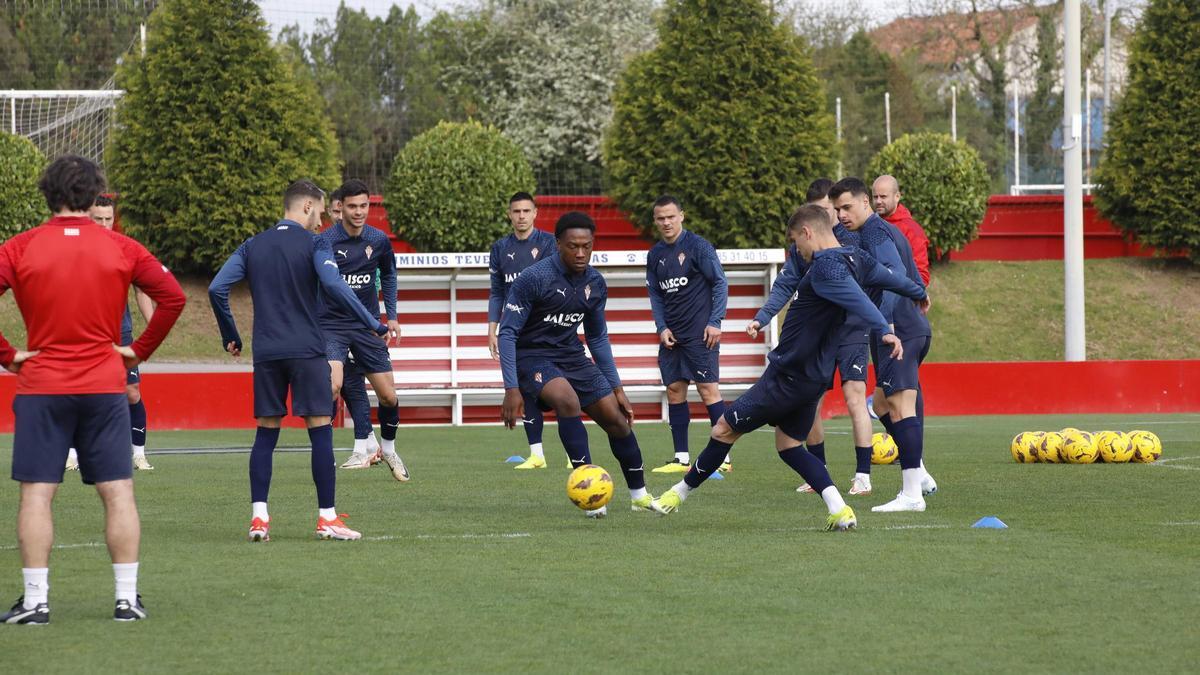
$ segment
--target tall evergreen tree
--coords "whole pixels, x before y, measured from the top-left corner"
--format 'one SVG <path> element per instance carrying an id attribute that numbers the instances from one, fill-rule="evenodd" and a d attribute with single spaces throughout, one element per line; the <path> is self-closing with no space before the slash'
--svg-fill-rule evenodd
<path id="1" fill-rule="evenodd" d="M 675 0 L 667 5 L 656 48 L 632 61 L 614 93 L 614 116 L 604 147 L 605 164 L 610 177 L 610 194 L 646 233 L 653 232 L 651 202 L 666 191 L 680 198 L 688 215 L 687 226 L 719 246 L 748 247 L 779 244 L 783 235 L 780 227 L 792 210 L 803 203 L 808 182 L 832 170 L 835 138 L 832 117 L 825 111 L 825 96 L 811 60 L 798 37 L 775 24 L 762 0 Z"/>
<path id="2" fill-rule="evenodd" d="M 1187 250 L 1193 262 L 1200 262 L 1200 211 L 1196 210 L 1194 197 L 1200 190 L 1200 108 L 1195 103 L 1200 84 L 1200 4 L 1192 0 L 1150 0 L 1130 47 L 1127 84 L 1122 98 L 1110 116 L 1108 146 L 1096 177 L 1100 184 L 1095 197 L 1103 214 L 1143 244 L 1176 251 Z"/>
<path id="3" fill-rule="evenodd" d="M 291 181 L 306 176 L 327 187 L 338 183 L 337 142 L 316 92 L 301 85 L 269 40 L 260 10 L 254 0 L 167 0 L 152 14 L 146 56 L 133 58 L 119 68 L 117 86 L 127 91 L 117 110 L 117 128 L 109 148 L 110 186 L 121 195 L 122 223 L 170 265 L 182 269 L 207 272 L 218 266 L 245 238 L 274 223 L 281 211 L 281 193 Z"/>

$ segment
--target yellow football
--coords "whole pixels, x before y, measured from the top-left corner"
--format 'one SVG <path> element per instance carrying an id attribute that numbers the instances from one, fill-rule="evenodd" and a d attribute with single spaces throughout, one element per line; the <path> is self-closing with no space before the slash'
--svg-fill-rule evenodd
<path id="1" fill-rule="evenodd" d="M 1151 431 L 1136 430 L 1129 433 L 1129 437 L 1134 451 L 1133 462 L 1142 463 L 1150 463 L 1159 459 L 1162 454 L 1162 446 L 1159 437 Z"/>
<path id="2" fill-rule="evenodd" d="M 1080 464 L 1094 463 L 1099 455 L 1093 437 L 1089 432 L 1076 430 L 1063 433 L 1063 444 L 1061 455 L 1067 463 Z"/>
<path id="3" fill-rule="evenodd" d="M 1041 441 L 1035 432 L 1021 432 L 1014 437 L 1010 446 L 1010 450 L 1014 460 L 1019 463 L 1033 463 L 1038 461 L 1038 457 L 1037 444 Z"/>
<path id="4" fill-rule="evenodd" d="M 1063 460 L 1061 456 L 1064 440 L 1061 433 L 1051 431 L 1044 434 L 1038 448 L 1038 453 L 1039 461 L 1047 463 L 1059 463 Z"/>
<path id="5" fill-rule="evenodd" d="M 875 433 L 872 438 L 872 448 L 871 463 L 877 465 L 882 465 L 891 464 L 897 462 L 899 457 L 898 452 L 898 448 L 893 438 L 889 435 L 885 433 Z"/>
<path id="6" fill-rule="evenodd" d="M 567 496 L 578 507 L 586 511 L 590 511 L 601 508 L 607 504 L 613 495 L 614 485 L 611 477 L 607 471 L 598 465 L 587 464 L 574 469 L 569 475 L 567 483 Z"/>
<path id="7" fill-rule="evenodd" d="M 1096 446 L 1101 460 L 1108 463 L 1125 463 L 1131 461 L 1135 453 L 1129 436 L 1123 432 L 1115 431 L 1103 431 L 1096 435 Z"/>

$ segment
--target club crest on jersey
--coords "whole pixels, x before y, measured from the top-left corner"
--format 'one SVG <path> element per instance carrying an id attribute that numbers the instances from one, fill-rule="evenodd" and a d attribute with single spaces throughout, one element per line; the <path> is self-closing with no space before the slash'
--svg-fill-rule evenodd
<path id="1" fill-rule="evenodd" d="M 536 259 L 540 251 L 537 247 L 533 247 L 531 250 L 531 258 Z"/>
<path id="2" fill-rule="evenodd" d="M 538 383 L 542 383 L 543 381 L 543 377 L 541 372 L 539 371 L 540 372 L 535 372 L 534 377 L 535 382 Z"/>
<path id="3" fill-rule="evenodd" d="M 365 248 L 365 254 L 368 259 L 370 259 L 374 251 L 372 247 L 373 246 L 367 245 Z"/>
<path id="4" fill-rule="evenodd" d="M 686 258 L 686 254 L 684 252 L 680 252 L 677 257 L 679 264 L 682 266 Z"/>
<path id="5" fill-rule="evenodd" d="M 585 286 L 584 290 L 585 300 L 590 300 L 591 291 L 590 284 L 586 285 Z"/>

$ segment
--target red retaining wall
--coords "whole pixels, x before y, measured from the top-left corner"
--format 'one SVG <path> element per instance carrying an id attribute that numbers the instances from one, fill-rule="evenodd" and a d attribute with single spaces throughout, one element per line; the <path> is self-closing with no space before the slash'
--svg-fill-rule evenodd
<path id="1" fill-rule="evenodd" d="M 1200 360 L 1181 361 L 1095 361 L 1079 363 L 1048 362 L 929 363 L 921 368 L 929 415 L 1120 413 L 1167 413 L 1200 412 L 1200 389 L 1193 385 L 1200 380 Z M 251 373 L 144 373 L 142 387 L 152 429 L 253 428 Z M 0 432 L 12 432 L 13 418 L 9 402 L 14 394 L 16 378 L 5 373 L 0 379 Z M 402 408 L 403 423 L 449 423 L 449 408 Z M 466 421 L 498 421 L 499 409 L 467 408 Z M 824 416 L 845 414 L 844 404 L 835 392 L 826 397 Z M 657 419 L 660 411 L 656 404 L 639 404 L 635 412 L 643 419 Z M 289 426 L 301 426 L 299 419 L 289 417 Z"/>
<path id="2" fill-rule="evenodd" d="M 988 209 L 980 228 L 979 238 L 951 256 L 953 260 L 1057 260 L 1063 257 L 1063 211 L 1061 195 L 994 195 L 989 198 Z M 579 210 L 588 213 L 597 223 L 596 250 L 640 250 L 649 248 L 653 241 L 643 237 L 626 215 L 606 196 L 538 196 L 537 228 L 552 232 L 557 218 L 566 211 Z M 1084 198 L 1084 249 L 1086 258 L 1141 257 L 1153 255 L 1153 251 L 1131 242 L 1109 222 L 1102 218 L 1094 206 L 1091 195 Z M 380 196 L 373 197 L 370 224 L 390 232 Z M 393 237 L 396 252 L 413 252 L 411 245 Z"/>

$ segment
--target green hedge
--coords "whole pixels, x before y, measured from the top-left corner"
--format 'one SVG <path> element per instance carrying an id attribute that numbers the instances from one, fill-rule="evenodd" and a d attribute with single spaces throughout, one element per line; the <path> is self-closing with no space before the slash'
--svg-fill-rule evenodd
<path id="1" fill-rule="evenodd" d="M 1188 251 L 1193 263 L 1200 263 L 1200 215 L 1194 199 L 1200 188 L 1200 107 L 1195 103 L 1200 82 L 1200 4 L 1192 0 L 1152 0 L 1146 8 L 1130 47 L 1127 84 L 1123 96 L 1109 117 L 1108 145 L 1095 179 L 1100 183 L 1095 198 L 1101 213 L 1141 243 L 1170 251 Z"/>
<path id="2" fill-rule="evenodd" d="M 960 249 L 976 238 L 987 207 L 990 185 L 986 167 L 975 149 L 962 141 L 954 142 L 948 134 L 918 133 L 903 136 L 877 153 L 868 164 L 868 184 L 878 175 L 891 174 L 900 182 L 904 203 L 926 232 L 932 247 L 943 252 Z"/>
<path id="3" fill-rule="evenodd" d="M 271 43 L 258 6 L 251 0 L 167 0 L 151 13 L 145 57 L 133 50 L 117 71 L 117 86 L 127 91 L 116 111 L 116 128 L 108 158 L 110 186 L 121 195 L 121 220 L 126 229 L 175 269 L 203 272 L 214 271 L 244 239 L 272 225 L 282 213 L 282 193 L 289 183 L 305 176 L 328 188 L 339 183 L 336 140 L 317 92 L 298 83 Z"/>
<path id="4" fill-rule="evenodd" d="M 808 182 L 831 172 L 837 149 L 832 117 L 825 111 L 825 95 L 807 50 L 795 35 L 776 25 L 762 0 L 675 0 L 668 3 L 659 30 L 659 46 L 633 60 L 614 90 L 614 116 L 602 148 L 610 185 L 609 194 L 647 235 L 655 236 L 651 204 L 663 192 L 678 196 L 687 214 L 687 227 L 721 247 L 779 246 L 782 241 L 782 225 L 793 210 L 804 202 Z"/>
<path id="5" fill-rule="evenodd" d="M 38 181 L 46 163 L 42 154 L 32 142 L 25 138 L 0 132 L 0 241 L 39 224 L 49 216 L 45 201 L 37 186 Z"/>
<path id="6" fill-rule="evenodd" d="M 511 230 L 506 211 L 509 197 L 517 191 L 535 192 L 535 183 L 532 168 L 519 147 L 493 127 L 471 121 L 463 123 L 443 122 L 414 138 L 397 155 L 385 188 L 385 207 L 395 233 L 421 251 L 484 251 L 496 240 Z"/>

